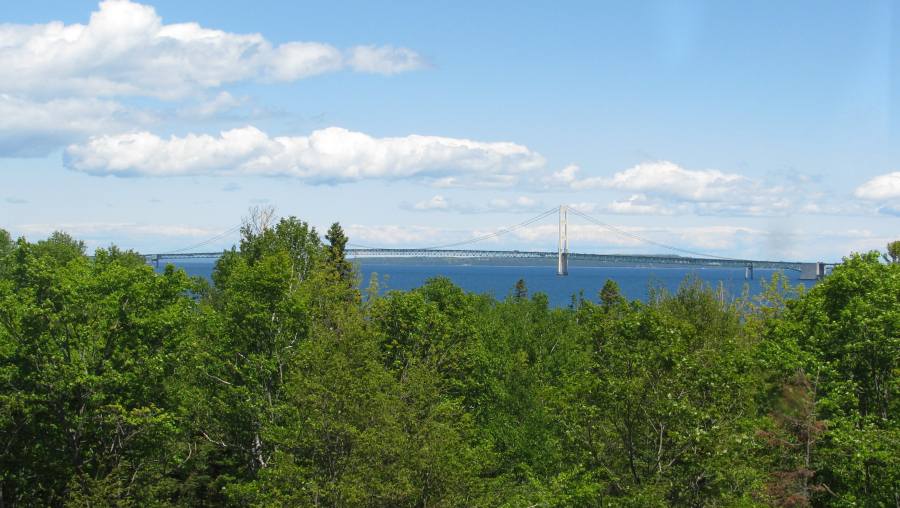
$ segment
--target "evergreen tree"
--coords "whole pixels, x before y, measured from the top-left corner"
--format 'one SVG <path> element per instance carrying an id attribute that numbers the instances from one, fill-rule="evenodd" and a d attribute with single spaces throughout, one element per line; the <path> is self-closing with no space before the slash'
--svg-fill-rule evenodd
<path id="1" fill-rule="evenodd" d="M 604 307 L 609 308 L 625 300 L 624 299 L 621 294 L 619 286 L 613 279 L 607 279 L 604 284 L 599 293 L 599 297 L 600 301 Z"/>
<path id="2" fill-rule="evenodd" d="M 339 223 L 335 222 L 330 227 L 325 237 L 328 242 L 326 250 L 326 257 L 327 261 L 335 270 L 341 279 L 348 282 L 353 282 L 353 267 L 351 263 L 346 260 L 345 250 L 348 239 Z"/>
<path id="3" fill-rule="evenodd" d="M 0 228 L 0 257 L 5 256 L 8 252 L 12 250 L 14 244 L 8 231 Z"/>

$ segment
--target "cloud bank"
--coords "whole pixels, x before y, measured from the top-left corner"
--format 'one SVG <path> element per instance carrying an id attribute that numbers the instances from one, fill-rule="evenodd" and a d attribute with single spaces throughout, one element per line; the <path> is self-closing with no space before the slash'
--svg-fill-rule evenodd
<path id="1" fill-rule="evenodd" d="M 93 134 L 107 132 L 120 132 L 136 125 L 146 125 L 154 122 L 154 114 L 126 108 L 117 102 L 91 98 L 69 98 L 38 102 L 0 93 L 0 155 L 29 156 L 41 155 L 56 147 L 82 139 Z"/>
<path id="2" fill-rule="evenodd" d="M 602 209 L 611 213 L 667 215 L 678 213 L 694 213 L 704 215 L 776 215 L 788 213 L 798 208 L 792 198 L 798 194 L 795 190 L 779 186 L 770 186 L 737 173 L 728 173 L 713 169 L 703 170 L 689 170 L 667 160 L 642 163 L 609 176 L 580 177 L 580 167 L 571 164 L 544 179 L 544 183 L 551 188 L 566 188 L 576 191 L 597 189 L 618 190 L 636 192 L 627 199 L 614 201 Z"/>
<path id="3" fill-rule="evenodd" d="M 573 165 L 568 166 L 552 175 L 551 181 L 566 185 L 575 190 L 602 188 L 655 193 L 692 201 L 708 201 L 728 199 L 751 181 L 742 175 L 725 173 L 717 170 L 688 170 L 668 161 L 642 163 L 608 177 L 599 176 L 583 178 L 579 177 L 580 167 Z"/>
<path id="4" fill-rule="evenodd" d="M 70 169 L 96 175 L 139 176 L 238 175 L 290 176 L 312 183 L 337 183 L 379 178 L 387 180 L 437 178 L 452 174 L 457 178 L 479 179 L 497 177 L 515 179 L 521 174 L 544 167 L 544 157 L 524 146 L 509 142 L 481 142 L 466 139 L 418 135 L 379 138 L 341 128 L 333 127 L 314 131 L 309 136 L 271 137 L 258 129 L 250 126 L 221 132 L 218 136 L 193 134 L 165 139 L 148 132 L 93 137 L 87 143 L 70 145 L 65 152 L 65 163 Z"/>
<path id="5" fill-rule="evenodd" d="M 259 34 L 238 34 L 203 27 L 196 23 L 165 24 L 153 7 L 125 0 L 107 0 L 100 3 L 87 24 L 66 24 L 59 22 L 30 25 L 0 24 L 0 90 L 34 96 L 78 95 L 85 96 L 146 96 L 168 99 L 242 80 L 292 81 L 344 69 L 388 75 L 425 67 L 425 60 L 412 49 L 389 46 L 358 46 L 345 51 L 323 42 L 295 41 L 274 45 Z"/>
<path id="6" fill-rule="evenodd" d="M 855 196 L 861 199 L 872 201 L 884 201 L 892 199 L 900 199 L 900 172 L 893 172 L 886 174 L 877 176 L 867 181 L 858 187 L 855 191 Z"/>

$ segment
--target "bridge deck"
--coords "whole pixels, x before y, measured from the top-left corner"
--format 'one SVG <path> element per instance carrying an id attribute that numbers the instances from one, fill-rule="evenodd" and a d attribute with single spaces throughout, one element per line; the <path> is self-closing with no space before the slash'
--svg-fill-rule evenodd
<path id="1" fill-rule="evenodd" d="M 600 254 L 580 253 L 568 253 L 569 260 L 593 261 L 598 263 L 650 265 L 683 265 L 725 267 L 744 267 L 751 265 L 757 268 L 783 269 L 801 271 L 803 266 L 811 263 L 788 261 L 733 259 L 717 259 L 669 255 Z M 352 258 L 396 257 L 401 258 L 456 258 L 489 259 L 519 258 L 550 259 L 557 257 L 557 252 L 541 251 L 464 250 L 393 249 L 385 248 L 383 249 L 347 249 L 346 254 Z M 147 254 L 143 256 L 149 261 L 159 261 L 169 259 L 214 258 L 221 256 L 223 252 L 208 252 L 204 253 L 175 253 Z"/>

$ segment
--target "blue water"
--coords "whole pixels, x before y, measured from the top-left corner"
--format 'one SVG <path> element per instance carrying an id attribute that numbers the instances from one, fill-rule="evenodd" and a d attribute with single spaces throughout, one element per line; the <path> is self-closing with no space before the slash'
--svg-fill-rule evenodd
<path id="1" fill-rule="evenodd" d="M 382 290 L 409 290 L 420 286 L 430 277 L 445 276 L 467 291 L 490 294 L 501 299 L 509 295 L 520 278 L 525 280 L 529 293 L 542 292 L 547 294 L 552 305 L 565 306 L 572 302 L 572 296 L 582 291 L 585 298 L 596 301 L 599 290 L 607 279 L 615 280 L 626 298 L 646 300 L 651 287 L 663 288 L 674 292 L 686 277 L 693 276 L 716 287 L 722 284 L 730 296 L 740 296 L 746 286 L 751 295 L 760 293 L 762 280 L 770 280 L 776 270 L 755 269 L 755 280 L 745 281 L 743 268 L 667 267 L 569 266 L 569 276 L 557 277 L 555 265 L 526 265 L 522 266 L 419 264 L 407 260 L 395 263 L 381 261 L 375 262 L 362 260 L 358 266 L 362 287 L 366 288 L 372 274 L 376 272 Z M 185 270 L 188 275 L 209 278 L 215 260 L 177 260 L 173 264 Z M 784 272 L 793 285 L 800 283 L 797 272 Z M 813 282 L 802 281 L 808 288 Z"/>

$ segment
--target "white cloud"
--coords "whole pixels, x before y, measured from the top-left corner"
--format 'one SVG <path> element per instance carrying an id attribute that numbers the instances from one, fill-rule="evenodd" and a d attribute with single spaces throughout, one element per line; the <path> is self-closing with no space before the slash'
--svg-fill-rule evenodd
<path id="1" fill-rule="evenodd" d="M 399 48 L 391 46 L 357 46 L 350 50 L 348 64 L 356 71 L 389 75 L 419 69 L 426 67 L 426 62 L 419 54 L 407 48 Z"/>
<path id="2" fill-rule="evenodd" d="M 484 188 L 488 189 L 507 188 L 519 183 L 519 179 L 516 175 L 502 174 L 484 174 L 482 175 L 471 175 L 467 178 L 463 179 L 454 176 L 437 178 L 430 181 L 430 187 L 445 189 L 448 188 Z M 536 159 L 533 169 L 536 169 L 543 165 L 543 159 Z"/>
<path id="3" fill-rule="evenodd" d="M 417 203 L 413 206 L 413 209 L 422 211 L 439 210 L 444 210 L 448 209 L 450 205 L 446 198 L 440 195 L 436 195 L 429 199 L 421 201 Z"/>
<path id="4" fill-rule="evenodd" d="M 164 139 L 147 132 L 94 137 L 86 143 L 68 146 L 65 153 L 65 163 L 71 169 L 98 175 L 142 176 L 227 175 L 252 175 L 291 176 L 313 183 L 332 183 L 373 179 L 441 178 L 450 173 L 459 178 L 468 177 L 478 181 L 491 180 L 514 183 L 520 174 L 543 167 L 543 157 L 524 146 L 508 142 L 482 142 L 465 139 L 416 135 L 401 137 L 375 138 L 365 134 L 335 127 L 314 131 L 308 136 L 272 137 L 250 126 L 222 132 L 218 137 L 192 134 Z"/>
<path id="5" fill-rule="evenodd" d="M 873 201 L 881 201 L 900 198 L 900 172 L 892 172 L 887 174 L 877 176 L 867 181 L 858 187 L 855 191 L 855 196 L 861 199 Z"/>
<path id="6" fill-rule="evenodd" d="M 44 102 L 30 100 L 5 94 L 0 94 L 0 156 L 26 156 L 43 155 L 57 147 L 93 134 L 122 132 L 137 125 L 146 125 L 154 122 L 155 118 L 151 114 L 129 109 L 116 102 L 89 98 L 73 98 L 52 100 Z"/>
<path id="7" fill-rule="evenodd" d="M 578 174 L 580 171 L 580 167 L 573 164 L 571 164 L 551 174 L 549 178 L 545 179 L 545 183 L 557 185 L 571 186 L 578 178 Z"/>
<path id="8" fill-rule="evenodd" d="M 266 68 L 271 78 L 277 81 L 292 81 L 339 70 L 343 67 L 342 54 L 337 48 L 326 44 L 310 42 L 294 42 L 280 45 L 269 58 Z"/>
<path id="9" fill-rule="evenodd" d="M 107 0 L 100 3 L 98 11 L 92 13 L 88 23 L 67 25 L 60 22 L 32 25 L 0 24 L 0 91 L 49 96 L 72 94 L 91 96 L 136 95 L 169 99 L 232 82 L 250 79 L 291 81 L 348 67 L 361 72 L 394 73 L 422 67 L 422 60 L 414 51 L 404 48 L 366 46 L 353 48 L 347 58 L 339 48 L 317 42 L 288 42 L 275 47 L 260 34 L 237 34 L 203 27 L 196 23 L 165 24 L 152 7 L 124 0 Z"/>
<path id="10" fill-rule="evenodd" d="M 717 170 L 689 170 L 667 161 L 642 163 L 609 176 L 579 177 L 580 168 L 572 164 L 544 179 L 543 183 L 551 188 L 560 186 L 577 191 L 596 189 L 633 191 L 637 193 L 624 200 L 616 200 L 605 206 L 594 208 L 610 213 L 668 215 L 679 213 L 694 213 L 700 215 L 733 215 L 756 216 L 781 215 L 804 208 L 799 202 L 806 195 L 793 187 L 765 185 L 761 182 L 739 174 L 727 173 Z"/>
<path id="11" fill-rule="evenodd" d="M 748 179 L 738 174 L 727 174 L 717 170 L 686 170 L 670 162 L 661 162 L 640 164 L 634 167 L 614 175 L 609 183 L 609 187 L 637 191 L 645 191 L 663 195 L 667 194 L 679 198 L 696 201 L 714 201 L 727 199 L 748 184 Z"/>
<path id="12" fill-rule="evenodd" d="M 724 173 L 717 170 L 688 170 L 668 161 L 642 163 L 608 177 L 597 176 L 578 179 L 578 166 L 569 166 L 552 175 L 556 181 L 567 184 L 572 188 L 577 190 L 597 188 L 618 189 L 666 195 L 690 201 L 716 201 L 727 199 L 749 183 L 748 179 L 741 175 Z"/>
<path id="13" fill-rule="evenodd" d="M 617 200 L 610 203 L 603 209 L 609 213 L 632 215 L 673 215 L 676 210 L 661 203 L 648 200 L 646 195 L 639 194 L 635 194 L 624 200 Z"/>

